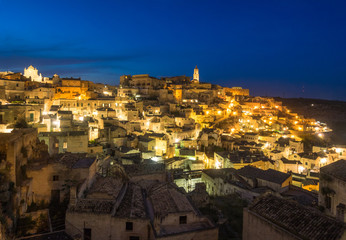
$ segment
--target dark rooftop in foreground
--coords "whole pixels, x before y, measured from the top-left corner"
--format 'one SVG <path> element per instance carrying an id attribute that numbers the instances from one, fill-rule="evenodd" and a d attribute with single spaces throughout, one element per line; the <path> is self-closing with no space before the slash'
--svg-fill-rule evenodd
<path id="1" fill-rule="evenodd" d="M 256 214 L 277 226 L 291 233 L 300 239 L 329 240 L 340 239 L 344 235 L 345 237 L 345 224 L 321 213 L 316 209 L 303 206 L 294 201 L 283 199 L 269 194 L 259 198 L 257 200 L 253 205 L 249 207 L 249 211 Z"/>
<path id="2" fill-rule="evenodd" d="M 346 181 L 346 160 L 342 160 L 344 159 L 337 161 L 321 168 L 320 171 L 323 173 L 325 173 L 340 179 L 344 181 Z"/>
<path id="3" fill-rule="evenodd" d="M 288 178 L 290 177 L 290 174 L 284 173 L 274 170 L 270 169 L 266 170 L 262 170 L 251 166 L 246 166 L 242 168 L 238 170 L 237 169 L 237 174 L 249 178 L 256 178 L 272 182 L 276 183 L 281 184 Z"/>
<path id="4" fill-rule="evenodd" d="M 72 238 L 63 231 L 58 231 L 50 233 L 39 234 L 32 236 L 20 238 L 17 239 L 34 240 L 70 240 L 74 239 Z"/>

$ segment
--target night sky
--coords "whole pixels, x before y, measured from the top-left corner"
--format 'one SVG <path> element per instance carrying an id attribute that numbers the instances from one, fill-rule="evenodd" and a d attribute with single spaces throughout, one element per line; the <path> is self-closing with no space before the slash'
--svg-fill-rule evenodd
<path id="1" fill-rule="evenodd" d="M 62 0 L 56 1 L 0 0 L 0 70 L 9 70 L 19 72 L 32 63 L 45 76 L 51 76 L 55 73 L 65 77 L 82 77 L 82 79 L 118 85 L 120 76 L 124 74 L 149 74 L 157 77 L 183 75 L 192 76 L 194 67 L 198 65 L 200 72 L 200 80 L 226 86 L 238 86 L 249 88 L 252 95 L 316 98 L 346 100 L 346 1 L 311 1 L 298 0 L 248 1 L 244 0 L 230 1 L 177 0 L 135 1 L 115 1 Z"/>

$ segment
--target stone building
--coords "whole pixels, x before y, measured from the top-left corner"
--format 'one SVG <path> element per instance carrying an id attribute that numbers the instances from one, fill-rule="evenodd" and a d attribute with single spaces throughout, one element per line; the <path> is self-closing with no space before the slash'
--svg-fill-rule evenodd
<path id="1" fill-rule="evenodd" d="M 17 120 L 22 118 L 26 120 L 26 122 L 30 123 L 39 122 L 40 119 L 42 114 L 41 109 L 42 105 L 34 105 L 28 104 L 24 105 L 20 104 L 8 104 L 6 105 L 0 105 L 0 124 L 12 124 L 16 122 Z"/>
<path id="2" fill-rule="evenodd" d="M 154 77 L 149 76 L 149 74 L 143 74 L 139 75 L 125 75 L 120 77 L 120 85 L 124 87 L 125 86 L 129 86 L 133 88 L 144 89 L 156 89 L 160 87 L 163 87 L 165 83 L 163 80 L 158 79 Z"/>
<path id="3" fill-rule="evenodd" d="M 78 192 L 74 187 L 71 191 L 71 196 L 69 208 L 66 215 L 66 232 L 72 236 L 79 236 L 85 239 L 169 239 L 217 239 L 218 231 L 217 227 L 208 219 L 201 215 L 195 208 L 185 194 L 171 184 L 149 181 L 141 181 L 140 183 L 128 182 L 127 177 L 119 172 L 118 177 L 103 177 L 97 174 L 91 181 L 87 181 L 79 188 Z"/>
<path id="4" fill-rule="evenodd" d="M 243 222 L 243 240 L 251 240 L 255 239 L 260 240 L 275 240 L 279 239 L 286 240 L 309 239 L 322 239 L 327 240 L 346 239 L 345 225 L 341 222 L 328 217 L 317 210 L 303 206 L 294 201 L 280 198 L 270 194 L 259 198 L 249 207 L 244 209 Z"/>
<path id="5" fill-rule="evenodd" d="M 26 81 L 18 80 L 0 79 L 0 87 L 2 87 L 2 89 L 0 89 L 2 92 L 3 97 L 9 101 L 17 101 L 24 100 L 24 96 L 25 82 Z"/>
<path id="6" fill-rule="evenodd" d="M 38 87 L 38 88 L 27 90 L 24 91 L 25 98 L 27 102 L 35 102 L 44 103 L 44 100 L 42 99 L 50 99 L 50 100 L 54 97 L 55 91 L 55 89 L 51 87 Z"/>
<path id="7" fill-rule="evenodd" d="M 30 198 L 28 202 L 34 202 L 38 203 L 42 200 L 46 202 L 58 202 L 63 201 L 65 197 L 69 194 L 69 188 L 75 184 L 89 178 L 89 176 L 93 176 L 96 171 L 96 157 L 87 157 L 86 154 L 74 154 L 68 153 L 66 154 L 60 154 L 55 156 L 48 162 L 38 162 L 30 166 L 27 171 L 28 178 L 32 178 L 31 184 L 32 184 Z"/>
<path id="8" fill-rule="evenodd" d="M 342 221 L 346 223 L 346 216 L 345 212 L 346 208 L 346 160 L 340 160 L 330 164 L 320 169 L 320 176 L 319 199 L 319 204 L 325 208 L 327 214 L 333 216 Z"/>
<path id="9" fill-rule="evenodd" d="M 61 80 L 61 85 L 62 86 L 56 87 L 56 92 L 54 98 L 55 99 L 61 99 L 59 98 L 66 99 L 77 99 L 79 100 L 84 99 L 82 100 L 93 98 L 95 98 L 99 95 L 90 89 L 89 89 L 91 86 L 91 82 L 79 79 L 69 78 L 71 79 L 65 78 Z"/>
<path id="10" fill-rule="evenodd" d="M 43 79 L 42 74 L 38 74 L 38 69 L 34 67 L 31 64 L 29 67 L 24 69 L 24 73 L 23 76 L 30 79 L 31 81 L 40 82 L 44 82 L 44 77 Z"/>
<path id="11" fill-rule="evenodd" d="M 45 142 L 48 146 L 48 150 L 50 155 L 67 152 L 76 153 L 87 153 L 88 151 L 88 133 L 84 131 L 68 131 L 64 132 L 40 132 L 39 136 L 38 136 L 40 140 L 44 140 Z"/>
<path id="12" fill-rule="evenodd" d="M 249 184 L 253 187 L 268 187 L 272 189 L 277 192 L 281 190 L 282 188 L 287 187 L 292 183 L 292 178 L 291 174 L 285 173 L 270 169 L 266 170 L 259 169 L 251 166 L 247 166 L 237 170 L 237 174 L 241 177 Z"/>

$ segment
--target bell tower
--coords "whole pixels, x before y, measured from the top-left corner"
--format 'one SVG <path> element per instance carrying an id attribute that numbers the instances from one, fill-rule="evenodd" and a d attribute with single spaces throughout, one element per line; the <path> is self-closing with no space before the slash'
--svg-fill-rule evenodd
<path id="1" fill-rule="evenodd" d="M 199 69 L 197 68 L 197 64 L 194 70 L 193 78 L 193 82 L 197 82 L 198 84 L 199 80 Z"/>

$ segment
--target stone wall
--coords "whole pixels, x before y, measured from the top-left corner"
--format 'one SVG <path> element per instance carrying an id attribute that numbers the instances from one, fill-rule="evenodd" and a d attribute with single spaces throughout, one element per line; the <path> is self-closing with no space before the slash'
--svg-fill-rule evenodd
<path id="1" fill-rule="evenodd" d="M 246 208 L 244 208 L 243 215 L 243 240 L 279 240 L 277 239 L 284 240 L 294 240 L 298 239 L 288 232 L 286 230 L 282 229 L 268 221 L 257 215 L 251 212 Z"/>

